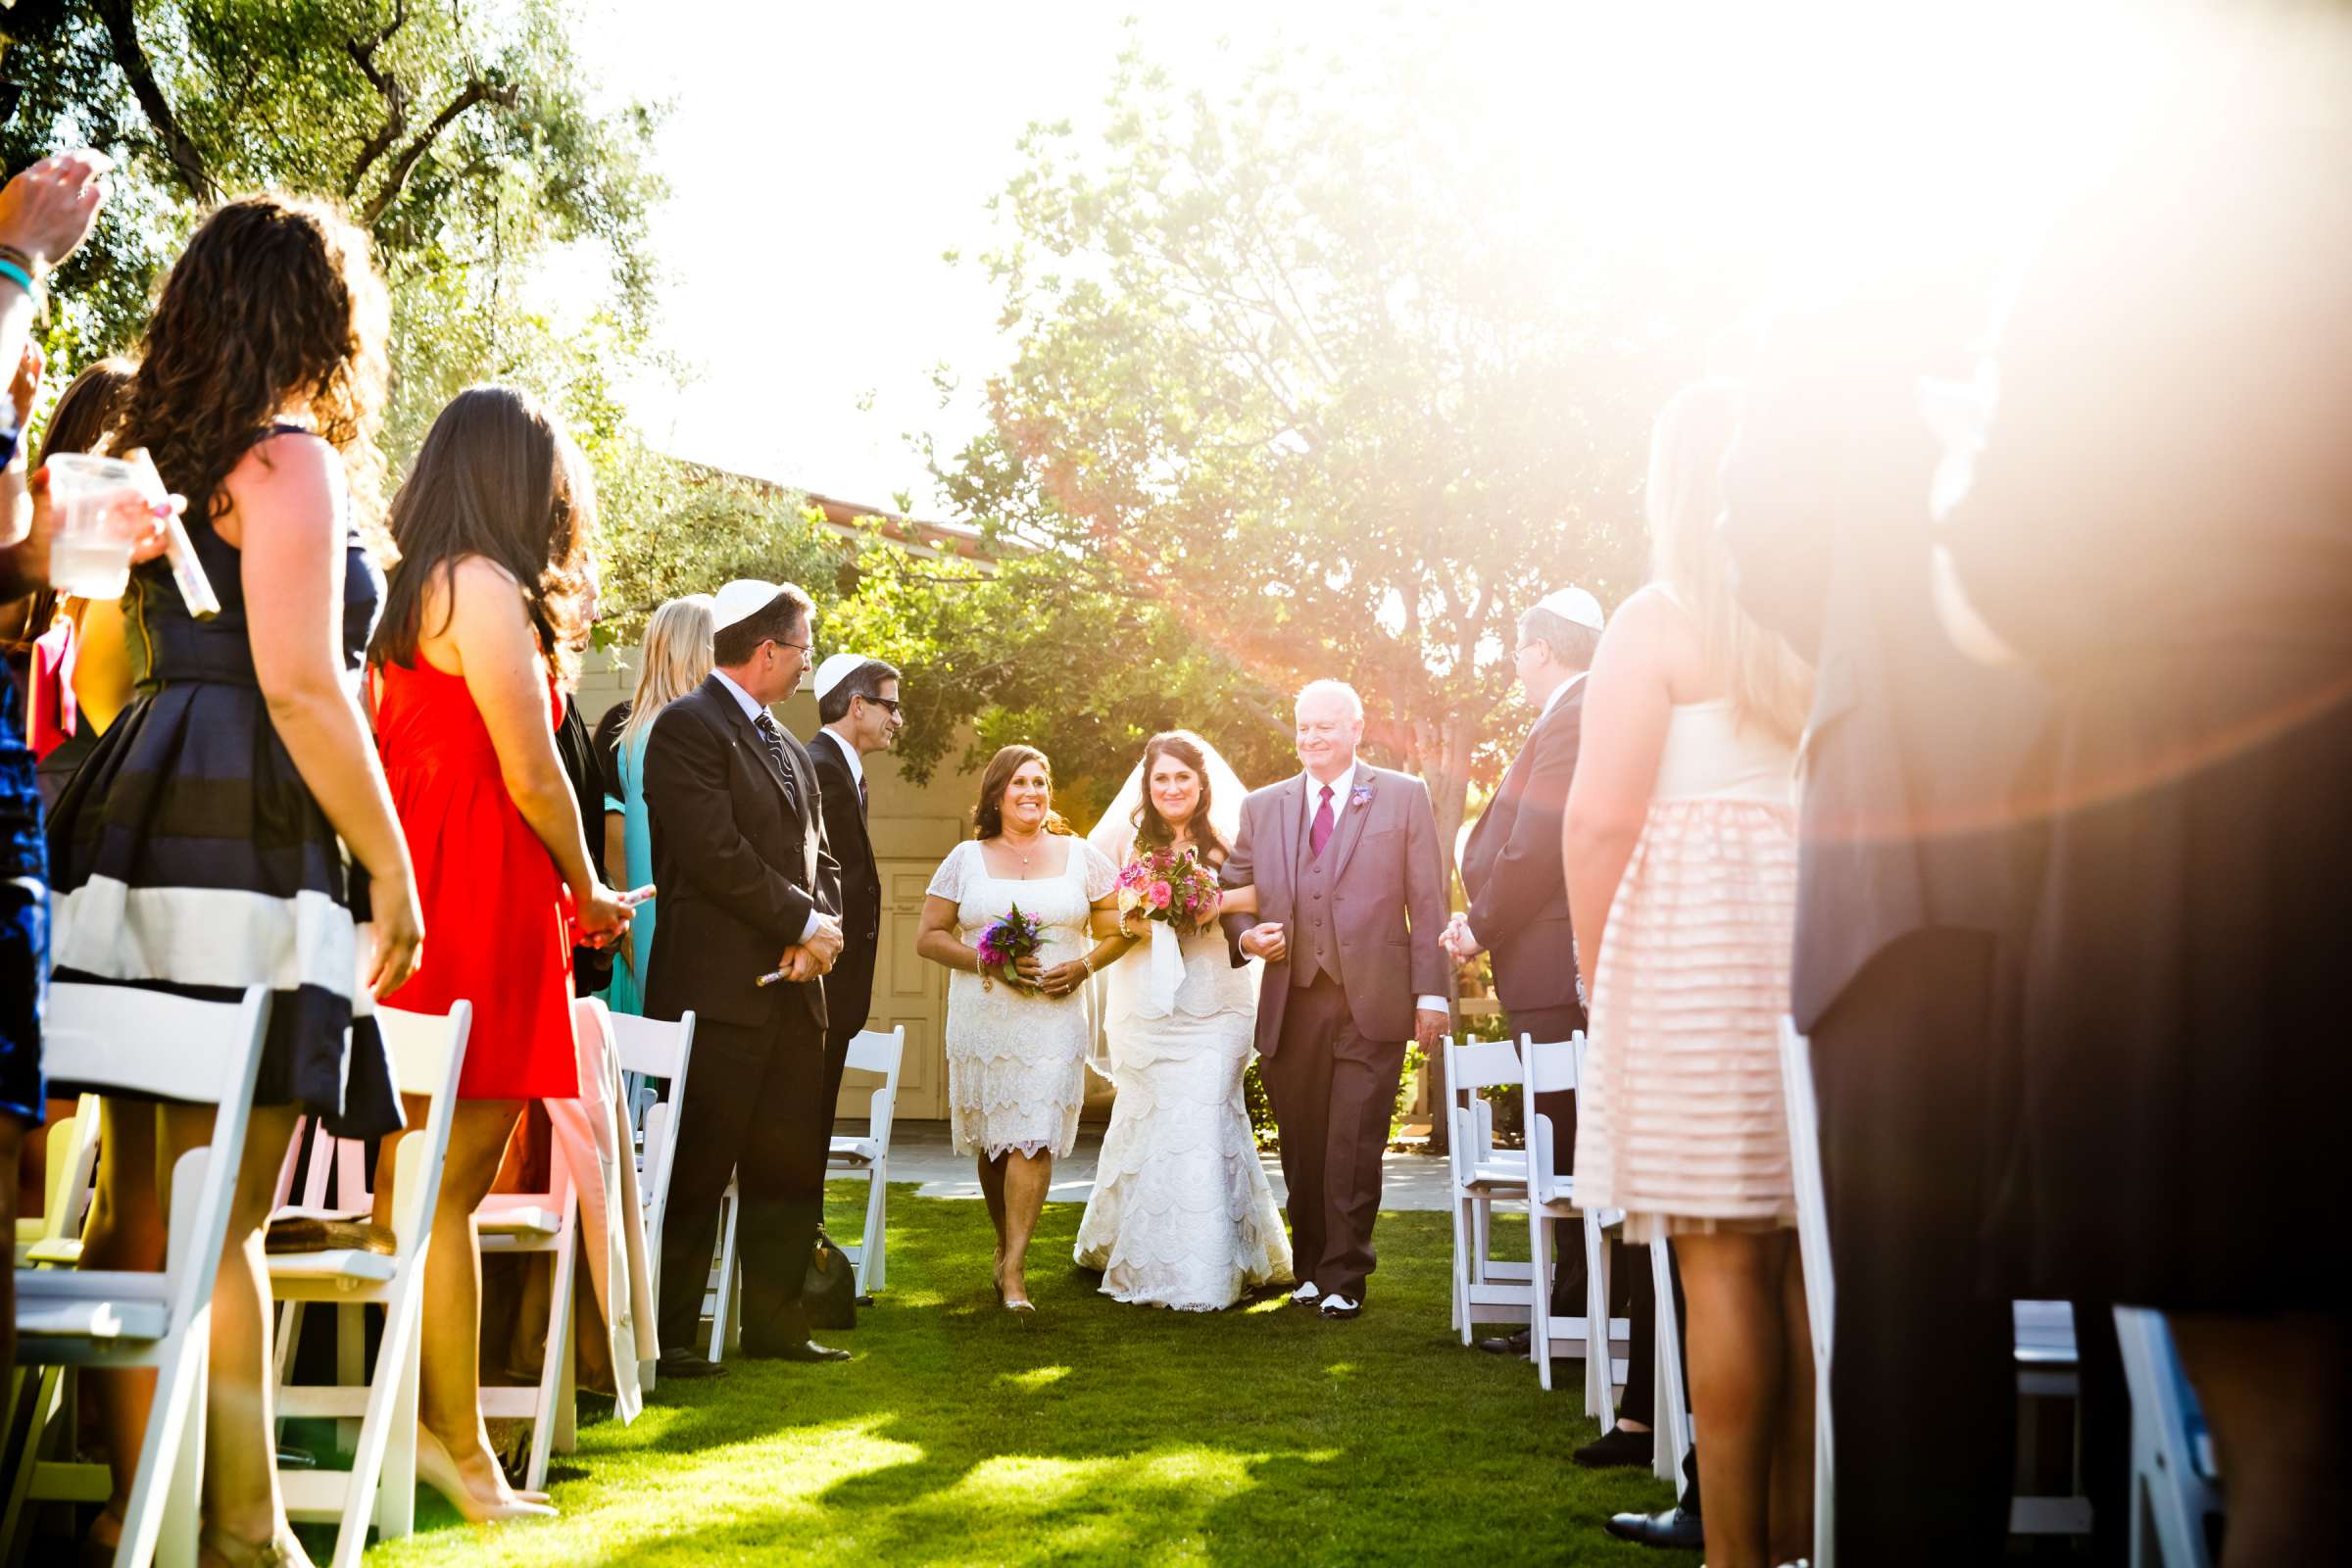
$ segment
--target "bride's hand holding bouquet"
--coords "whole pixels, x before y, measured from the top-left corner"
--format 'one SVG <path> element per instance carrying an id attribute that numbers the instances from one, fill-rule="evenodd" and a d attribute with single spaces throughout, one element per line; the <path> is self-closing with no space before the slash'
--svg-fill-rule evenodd
<path id="1" fill-rule="evenodd" d="M 1137 936 L 1149 927 L 1130 924 L 1134 920 L 1162 922 L 1180 933 L 1204 931 L 1213 925 L 1220 911 L 1220 892 L 1216 873 L 1198 859 L 1191 848 L 1162 847 L 1142 853 L 1120 870 L 1115 887 L 1121 934 Z"/>

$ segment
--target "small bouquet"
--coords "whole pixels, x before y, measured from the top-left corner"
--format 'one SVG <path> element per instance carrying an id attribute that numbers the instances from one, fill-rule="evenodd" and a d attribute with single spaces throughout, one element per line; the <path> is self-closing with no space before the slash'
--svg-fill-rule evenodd
<path id="1" fill-rule="evenodd" d="M 1115 886 L 1123 930 L 1131 913 L 1184 930 L 1205 930 L 1214 922 L 1219 906 L 1219 882 L 1216 872 L 1198 860 L 1192 849 L 1161 848 L 1143 853 L 1120 871 Z"/>
<path id="2" fill-rule="evenodd" d="M 1024 914 L 1015 903 L 1006 915 L 991 922 L 978 936 L 975 947 L 982 969 L 983 990 L 993 989 L 993 979 L 988 970 L 1000 969 L 1008 985 L 1021 994 L 1034 994 L 1034 989 L 1015 978 L 1015 966 L 1019 958 L 1035 956 L 1041 949 L 1044 939 L 1043 928 L 1034 916 Z"/>

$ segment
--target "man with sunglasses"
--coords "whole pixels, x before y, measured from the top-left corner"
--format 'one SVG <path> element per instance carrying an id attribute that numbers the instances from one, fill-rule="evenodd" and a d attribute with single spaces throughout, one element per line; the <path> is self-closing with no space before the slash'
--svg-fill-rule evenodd
<path id="1" fill-rule="evenodd" d="M 829 1130 L 851 1039 L 866 1025 L 878 947 L 882 889 L 868 832 L 869 789 L 861 759 L 889 749 L 905 722 L 899 700 L 900 672 L 887 662 L 847 652 L 831 655 L 818 666 L 813 684 L 821 726 L 811 737 L 808 749 L 820 784 L 822 812 L 828 845 L 840 866 L 844 948 L 824 981 L 827 1014 L 823 1104 Z"/>

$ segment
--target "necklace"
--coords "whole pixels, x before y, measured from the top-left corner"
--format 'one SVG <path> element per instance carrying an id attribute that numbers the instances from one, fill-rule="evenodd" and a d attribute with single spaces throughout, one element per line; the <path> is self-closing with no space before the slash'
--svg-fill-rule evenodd
<path id="1" fill-rule="evenodd" d="M 1029 835 L 1029 850 L 1023 850 L 1015 843 L 1011 832 L 1000 830 L 999 843 L 1018 856 L 1024 874 L 1022 879 L 1026 880 L 1026 872 L 1031 862 L 1031 855 L 1045 836 L 1042 830 Z"/>

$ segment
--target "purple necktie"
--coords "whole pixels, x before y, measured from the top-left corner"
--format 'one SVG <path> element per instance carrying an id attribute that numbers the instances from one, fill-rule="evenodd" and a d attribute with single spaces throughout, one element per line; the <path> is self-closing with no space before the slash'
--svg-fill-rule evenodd
<path id="1" fill-rule="evenodd" d="M 1330 839 L 1335 825 L 1332 786 L 1324 785 L 1320 793 L 1320 806 L 1310 827 L 1309 842 L 1311 856 L 1319 858 Z"/>

